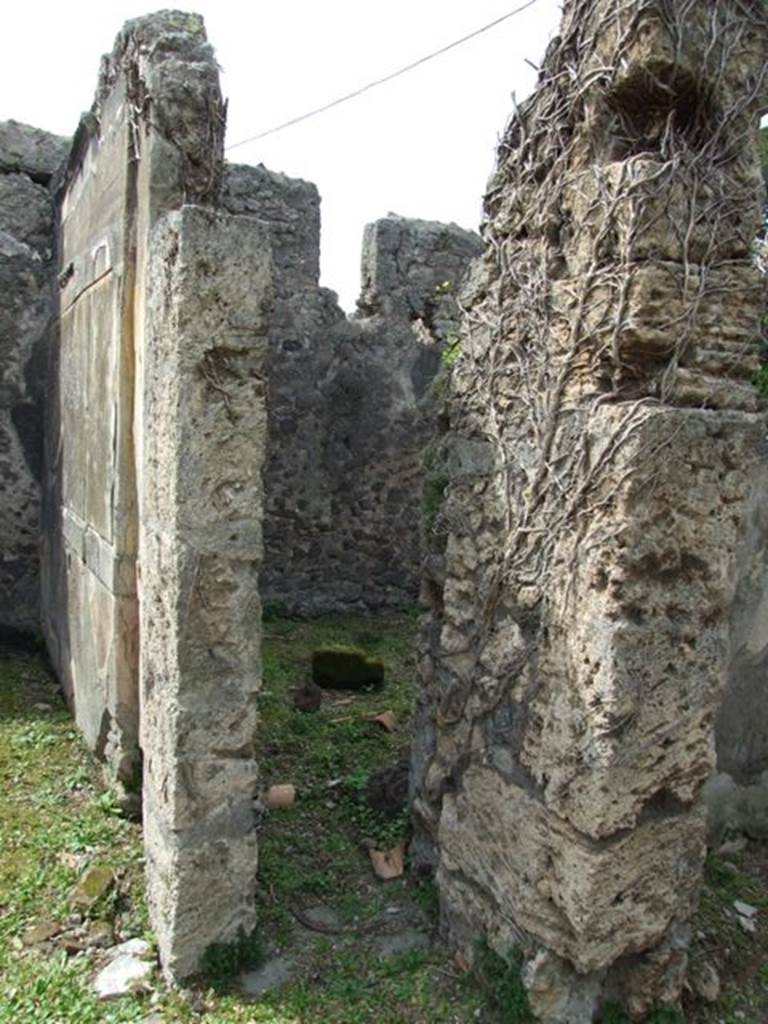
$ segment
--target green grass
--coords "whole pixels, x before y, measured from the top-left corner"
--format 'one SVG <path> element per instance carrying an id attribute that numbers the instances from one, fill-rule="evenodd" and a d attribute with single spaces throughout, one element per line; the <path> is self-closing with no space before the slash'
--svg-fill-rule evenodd
<path id="1" fill-rule="evenodd" d="M 290 781 L 298 789 L 294 806 L 263 815 L 259 831 L 258 926 L 252 942 L 209 950 L 207 977 L 183 997 L 154 980 L 154 992 L 103 1005 L 90 991 L 99 953 L 67 956 L 58 938 L 36 948 L 21 941 L 31 926 L 53 921 L 65 928 L 72 913 L 68 896 L 87 865 L 98 863 L 112 868 L 118 884 L 91 915 L 109 922 L 120 939 L 147 934 L 140 828 L 120 817 L 41 662 L 30 656 L 0 662 L 0 981 L 0 1020 L 22 1024 L 119 1024 L 142 1021 L 151 1011 L 170 1024 L 442 1024 L 473 1022 L 477 1011 L 486 1024 L 525 1024 L 528 1012 L 517 959 L 503 960 L 485 950 L 471 972 L 463 973 L 440 945 L 384 957 L 376 945 L 383 933 L 404 926 L 427 929 L 437 921 L 437 893 L 433 883 L 417 885 L 403 878 L 383 883 L 374 878 L 364 840 L 386 847 L 407 835 L 407 820 L 373 812 L 362 799 L 370 774 L 399 760 L 408 748 L 415 668 L 415 615 L 399 614 L 375 619 L 272 620 L 265 624 L 264 677 L 258 744 L 263 786 Z M 768 1017 L 768 870 L 764 846 L 752 843 L 742 853 L 708 857 L 700 907 L 695 919 L 692 955 L 710 959 L 720 974 L 723 995 L 711 1007 L 686 996 L 683 1015 L 671 1008 L 656 1009 L 653 1024 L 764 1024 Z M 328 642 L 362 646 L 386 663 L 384 690 L 356 694 L 330 693 L 316 713 L 294 711 L 290 691 L 309 680 L 312 649 Z M 227 986 L 230 973 L 259 956 L 288 955 L 296 964 L 295 980 L 251 1003 Z M 318 908 L 332 912 L 339 927 L 329 935 L 300 928 L 294 910 L 316 918 Z M 747 934 L 738 924 L 731 905 L 737 898 L 758 907 L 758 934 Z M 390 734 L 368 719 L 386 709 L 396 713 L 399 728 Z M 605 1007 L 604 1024 L 621 1024 L 626 1019 L 617 1007 Z"/>
<path id="2" fill-rule="evenodd" d="M 264 676 L 258 743 L 263 785 L 291 781 L 298 789 L 294 807 L 266 815 L 259 830 L 258 931 L 241 944 L 208 949 L 205 976 L 186 999 L 154 980 L 154 996 L 129 996 L 111 1004 L 100 1003 L 89 987 L 99 961 L 95 951 L 67 956 L 59 939 L 27 948 L 21 940 L 31 926 L 51 922 L 66 928 L 71 914 L 69 895 L 86 866 L 96 862 L 114 869 L 118 884 L 92 915 L 110 921 L 119 939 L 147 933 L 140 828 L 121 818 L 41 661 L 26 656 L 0 662 L 0 974 L 0 1020 L 25 1024 L 120 1024 L 142 1020 L 151 1010 L 168 1022 L 215 1024 L 374 1024 L 443 1024 L 472 1019 L 482 997 L 440 947 L 384 957 L 375 949 L 379 922 L 390 923 L 388 912 L 396 903 L 403 925 L 419 919 L 425 928 L 435 919 L 435 891 L 400 880 L 383 883 L 374 878 L 363 838 L 384 846 L 401 841 L 408 828 L 403 815 L 392 819 L 372 811 L 361 798 L 370 773 L 397 760 L 408 747 L 409 718 L 414 695 L 415 615 L 398 613 L 380 620 L 327 618 L 308 621 L 285 620 L 276 613 L 265 623 Z M 310 679 L 312 649 L 331 642 L 359 645 L 386 663 L 385 688 L 360 694 L 329 694 L 317 713 L 294 711 L 290 691 Z M 226 987 L 231 972 L 282 949 L 297 960 L 296 980 L 252 1003 Z M 370 932 L 302 933 L 289 907 L 310 913 L 320 905 L 333 911 L 341 929 L 374 923 Z M 399 720 L 396 732 L 388 733 L 368 718 L 391 709 Z"/>
<path id="3" fill-rule="evenodd" d="M 0 832 L 4 836 L 0 856 L 0 1020 L 39 1024 L 66 1022 L 119 1022 L 140 1020 L 143 1010 L 140 1000 L 105 1008 L 88 989 L 89 962 L 83 957 L 69 957 L 60 949 L 42 957 L 23 947 L 20 939 L 27 928 L 42 921 L 65 924 L 71 912 L 69 895 L 85 864 L 96 861 L 127 873 L 120 898 L 99 909 L 111 915 L 122 914 L 122 927 L 136 935 L 147 926 L 138 867 L 142 852 L 137 828 L 115 815 L 100 785 L 99 772 L 80 743 L 70 717 L 50 683 L 42 662 L 32 657 L 0 662 Z"/>
<path id="4" fill-rule="evenodd" d="M 473 971 L 486 998 L 487 1003 L 495 1010 L 500 1024 L 533 1024 L 534 1018 L 531 1011 L 521 975 L 523 959 L 522 953 L 517 949 L 510 952 L 509 957 L 503 958 L 492 950 L 487 945 L 481 944 L 476 953 Z"/>

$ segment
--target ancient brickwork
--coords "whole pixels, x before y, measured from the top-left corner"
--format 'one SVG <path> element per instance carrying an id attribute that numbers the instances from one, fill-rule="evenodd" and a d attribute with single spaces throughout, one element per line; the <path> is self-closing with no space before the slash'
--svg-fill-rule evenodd
<path id="1" fill-rule="evenodd" d="M 38 631 L 40 619 L 39 574 L 40 491 L 43 441 L 42 430 L 45 383 L 47 332 L 53 315 L 54 237 L 54 212 L 50 182 L 69 149 L 69 141 L 13 121 L 0 123 L 0 538 L 0 630 Z"/>
<path id="2" fill-rule="evenodd" d="M 760 600 L 745 596 L 765 557 L 765 422 L 753 384 L 765 290 L 750 255 L 761 212 L 761 182 L 755 147 L 757 116 L 765 106 L 768 26 L 762 4 L 732 0 L 706 4 L 569 0 L 534 94 L 507 126 L 486 200 L 485 255 L 463 297 L 468 308 L 446 413 L 450 424 L 438 458 L 446 489 L 433 525 L 426 594 L 432 608 L 421 661 L 423 686 L 414 773 L 417 860 L 437 865 L 444 932 L 469 953 L 481 933 L 503 953 L 522 944 L 533 1007 L 542 1020 L 589 1020 L 599 998 L 618 999 L 635 1017 L 678 997 L 685 976 L 688 921 L 697 898 L 706 833 L 701 788 L 715 766 L 715 721 L 727 685 L 734 697 L 757 686 L 765 640 Z M 752 651 L 756 669 L 744 674 L 737 665 Z"/>
<path id="3" fill-rule="evenodd" d="M 424 451 L 434 435 L 434 405 L 429 393 L 447 338 L 457 331 L 456 287 L 481 247 L 478 236 L 454 226 L 391 216 L 366 228 L 362 266 L 363 288 L 358 316 L 348 321 L 332 292 L 319 288 L 320 199 L 314 186 L 258 167 L 230 166 L 225 171 L 222 202 L 229 211 L 253 213 L 270 226 L 275 272 L 275 304 L 270 332 L 269 446 L 265 477 L 265 558 L 261 583 L 263 601 L 293 612 L 369 610 L 412 604 L 417 597 L 421 564 L 420 523 Z"/>

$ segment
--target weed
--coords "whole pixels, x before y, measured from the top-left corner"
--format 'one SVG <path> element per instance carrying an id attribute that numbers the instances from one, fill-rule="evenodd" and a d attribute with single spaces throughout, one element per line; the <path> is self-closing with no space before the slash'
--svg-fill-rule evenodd
<path id="1" fill-rule="evenodd" d="M 95 798 L 95 803 L 98 808 L 106 814 L 111 815 L 120 816 L 121 812 L 119 800 L 116 793 L 111 789 L 107 789 Z"/>
<path id="2" fill-rule="evenodd" d="M 285 603 L 278 601 L 270 601 L 263 604 L 262 613 L 262 621 L 271 623 L 283 619 L 288 618 L 288 609 Z"/>
<path id="3" fill-rule="evenodd" d="M 501 957 L 485 943 L 478 946 L 473 965 L 473 974 L 481 988 L 491 1008 L 497 1013 L 500 1024 L 528 1024 L 533 1021 L 533 1017 L 521 975 L 523 955 L 519 949 L 512 949 L 506 958 Z"/>
<path id="4" fill-rule="evenodd" d="M 756 374 L 754 379 L 754 383 L 761 397 L 768 399 L 768 364 L 761 365 Z"/>
<path id="5" fill-rule="evenodd" d="M 449 482 L 448 477 L 442 474 L 437 474 L 426 478 L 423 489 L 422 502 L 422 511 L 425 530 L 429 533 L 435 529 L 441 507 L 443 503 L 446 490 Z"/>
<path id="6" fill-rule="evenodd" d="M 449 335 L 447 339 L 446 345 L 441 354 L 441 360 L 442 366 L 446 369 L 451 369 L 457 361 L 461 353 L 461 343 L 458 335 Z"/>
<path id="7" fill-rule="evenodd" d="M 601 1024 L 632 1024 L 629 1016 L 621 1006 L 615 1003 L 608 1003 L 603 1007 L 601 1019 Z"/>
<path id="8" fill-rule="evenodd" d="M 236 938 L 229 942 L 216 942 L 209 945 L 200 957 L 200 973 L 203 979 L 216 990 L 228 987 L 234 977 L 242 971 L 254 968 L 260 965 L 264 959 L 264 948 L 260 937 L 256 929 L 247 934 L 241 926 Z"/>
<path id="9" fill-rule="evenodd" d="M 437 918 L 439 911 L 439 895 L 436 883 L 432 880 L 428 880 L 420 883 L 414 888 L 414 895 L 422 911 L 429 917 L 433 919 Z"/>
<path id="10" fill-rule="evenodd" d="M 705 882 L 723 903 L 729 903 L 738 898 L 740 893 L 740 885 L 738 873 L 734 867 L 720 858 L 715 854 L 710 854 L 707 858 L 705 865 Z"/>
<path id="11" fill-rule="evenodd" d="M 685 1019 L 680 1009 L 674 1006 L 660 1006 L 653 1009 L 649 1015 L 648 1020 L 648 1024 L 685 1024 Z"/>
<path id="12" fill-rule="evenodd" d="M 364 792 L 370 777 L 370 772 L 364 768 L 358 768 L 347 776 L 345 780 L 346 786 L 351 790 L 360 795 Z"/>

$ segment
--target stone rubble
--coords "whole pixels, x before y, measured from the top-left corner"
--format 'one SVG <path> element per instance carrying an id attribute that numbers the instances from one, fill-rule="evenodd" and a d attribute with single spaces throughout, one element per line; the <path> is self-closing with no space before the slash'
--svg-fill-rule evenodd
<path id="1" fill-rule="evenodd" d="M 109 949 L 107 964 L 97 974 L 93 982 L 93 989 L 101 1000 L 110 1000 L 142 990 L 150 980 L 155 970 L 155 962 L 151 955 L 151 946 L 143 940 L 133 939 Z"/>

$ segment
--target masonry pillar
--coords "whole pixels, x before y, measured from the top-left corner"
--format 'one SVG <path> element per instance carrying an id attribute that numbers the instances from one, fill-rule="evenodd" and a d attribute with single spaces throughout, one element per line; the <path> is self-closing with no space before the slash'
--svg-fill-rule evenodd
<path id="1" fill-rule="evenodd" d="M 483 936 L 502 953 L 522 946 L 533 1009 L 544 1021 L 588 1022 L 599 1002 L 616 1000 L 639 1018 L 655 1004 L 676 1002 L 684 982 L 689 920 L 696 904 L 706 843 L 702 786 L 714 768 L 716 718 L 732 662 L 732 619 L 738 588 L 764 555 L 766 534 L 755 527 L 765 498 L 765 422 L 753 384 L 764 292 L 750 254 L 762 211 L 755 128 L 765 104 L 768 26 L 762 4 L 720 0 L 708 4 L 568 0 L 559 37 L 549 46 L 537 91 L 512 119 L 499 146 L 498 165 L 486 198 L 485 256 L 466 289 L 462 352 L 454 372 L 440 470 L 448 482 L 434 526 L 425 592 L 431 611 L 422 651 L 420 723 L 414 760 L 417 861 L 437 867 L 444 933 L 469 955 Z"/>
<path id="2" fill-rule="evenodd" d="M 44 623 L 48 645 L 87 742 L 106 763 L 111 780 L 136 803 L 141 782 L 150 910 L 165 975 L 175 982 L 195 972 L 206 947 L 252 929 L 256 853 L 253 815 L 255 699 L 259 678 L 260 611 L 256 570 L 261 558 L 261 467 L 265 445 L 264 356 L 271 301 L 270 245 L 258 221 L 216 211 L 223 162 L 224 111 L 216 65 L 200 17 L 172 10 L 127 22 L 102 65 L 96 100 L 77 131 L 61 195 L 59 253 L 59 338 L 52 354 L 53 384 L 47 441 Z"/>
<path id="3" fill-rule="evenodd" d="M 50 393 L 47 408 L 42 565 L 42 620 L 49 651 L 87 743 L 105 763 L 110 781 L 123 792 L 127 807 L 137 803 L 141 769 L 139 746 L 139 648 L 136 564 L 138 537 L 137 467 L 141 457 L 136 444 L 142 408 L 134 387 L 143 349 L 144 299 L 148 236 L 159 217 L 187 201 L 213 202 L 222 172 L 224 119 L 217 69 L 200 16 L 164 11 L 128 22 L 118 35 L 111 53 L 103 59 L 94 104 L 77 129 L 58 198 L 58 323 L 50 354 Z"/>
<path id="4" fill-rule="evenodd" d="M 208 944 L 230 940 L 253 929 L 257 860 L 253 810 L 257 773 L 254 757 L 261 619 L 257 571 L 261 558 L 262 467 L 266 442 L 265 363 L 271 299 L 270 250 L 267 232 L 257 221 L 187 205 L 163 220 L 154 231 L 148 269 L 147 323 L 141 386 L 143 401 L 140 553 L 142 738 L 144 757 L 144 815 L 150 907 L 165 973 L 174 980 L 193 974 Z"/>

